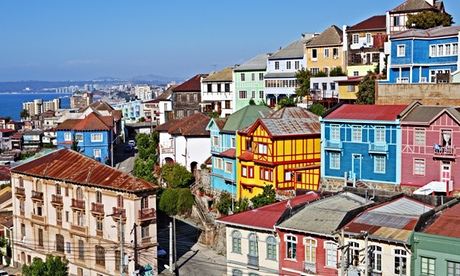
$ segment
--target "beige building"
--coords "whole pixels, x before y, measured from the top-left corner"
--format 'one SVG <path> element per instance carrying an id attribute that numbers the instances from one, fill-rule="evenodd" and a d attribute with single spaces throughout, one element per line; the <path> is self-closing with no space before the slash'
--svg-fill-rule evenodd
<path id="1" fill-rule="evenodd" d="M 135 272 L 135 261 L 141 266 L 151 265 L 156 275 L 157 267 L 156 204 L 156 186 L 143 180 L 132 177 L 71 150 L 62 149 L 16 167 L 12 171 L 13 203 L 13 220 L 15 225 L 13 235 L 14 244 L 13 261 L 17 265 L 29 264 L 36 258 L 45 259 L 47 254 L 51 254 L 64 257 L 69 261 L 69 275 L 120 275 L 121 265 L 128 276 Z"/>
<path id="2" fill-rule="evenodd" d="M 93 98 L 92 93 L 88 92 L 86 92 L 82 94 L 76 94 L 71 96 L 70 99 L 70 108 L 73 109 L 81 109 L 85 108 L 90 105 L 93 101 Z"/>

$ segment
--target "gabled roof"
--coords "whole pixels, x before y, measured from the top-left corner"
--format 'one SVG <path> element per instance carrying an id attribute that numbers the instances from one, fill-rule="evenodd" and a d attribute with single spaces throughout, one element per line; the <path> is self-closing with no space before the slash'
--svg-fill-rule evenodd
<path id="1" fill-rule="evenodd" d="M 146 101 L 143 103 L 157 103 L 161 101 L 169 101 L 172 94 L 173 89 L 179 85 L 171 85 L 171 86 L 157 97 L 156 98 L 152 100 Z"/>
<path id="2" fill-rule="evenodd" d="M 386 30 L 386 15 L 375 15 L 364 20 L 348 28 L 347 27 L 347 31 L 353 32 L 360 31 L 367 31 L 382 30 Z"/>
<path id="3" fill-rule="evenodd" d="M 233 68 L 231 67 L 227 67 L 222 70 L 211 74 L 202 80 L 202 82 L 229 82 L 233 81 Z"/>
<path id="4" fill-rule="evenodd" d="M 191 78 L 174 88 L 173 87 L 173 92 L 201 92 L 201 79 L 206 77 L 209 75 L 205 74 L 197 74 Z"/>
<path id="5" fill-rule="evenodd" d="M 299 206 L 318 199 L 319 195 L 313 192 L 310 192 L 306 194 L 297 196 L 290 200 L 283 201 L 264 206 L 259 208 L 228 216 L 217 219 L 218 222 L 231 226 L 236 226 L 261 230 L 273 231 L 275 225 L 284 213 L 291 208 L 297 207 Z"/>
<path id="6" fill-rule="evenodd" d="M 259 118 L 264 118 L 274 111 L 267 106 L 261 105 L 249 105 L 235 112 L 228 117 L 226 122 L 221 131 L 229 133 L 234 133 L 239 130 L 241 130 L 247 127 Z"/>
<path id="7" fill-rule="evenodd" d="M 344 104 L 324 117 L 325 120 L 349 120 L 372 121 L 393 121 L 397 120 L 399 115 L 406 109 L 407 105 L 364 105 Z"/>
<path id="8" fill-rule="evenodd" d="M 268 58 L 269 60 L 290 59 L 302 59 L 304 56 L 304 49 L 306 41 L 304 38 L 303 38 L 293 42 L 287 46 L 277 51 L 269 57 Z"/>
<path id="9" fill-rule="evenodd" d="M 307 48 L 317 47 L 330 46 L 338 45 L 342 44 L 343 40 L 343 33 L 341 29 L 335 25 L 332 25 L 320 34 L 312 38 L 306 45 Z"/>
<path id="10" fill-rule="evenodd" d="M 335 231 L 346 223 L 352 218 L 351 213 L 361 211 L 365 207 L 370 206 L 373 202 L 357 195 L 347 192 L 316 201 L 308 205 L 307 205 L 292 216 L 276 226 L 276 228 L 301 232 L 330 235 Z"/>
<path id="11" fill-rule="evenodd" d="M 244 71 L 250 71 L 255 70 L 253 71 L 262 70 L 266 70 L 267 62 L 267 60 L 270 55 L 271 54 L 260 54 L 256 56 L 235 67 L 234 70 L 235 72 Z"/>
<path id="12" fill-rule="evenodd" d="M 408 30 L 397 33 L 391 36 L 391 39 L 415 38 L 426 38 L 449 37 L 457 37 L 459 32 L 460 32 L 460 26 L 449 26 L 447 27 L 440 26 L 436 27 L 424 30 L 420 29 L 408 29 Z"/>
<path id="13" fill-rule="evenodd" d="M 444 11 L 444 7 L 443 2 L 442 0 L 434 0 L 435 4 L 433 5 L 429 4 L 426 0 L 406 0 L 406 1 L 396 7 L 389 12 L 392 13 L 402 13 L 420 11 L 427 10 L 440 11 Z"/>
<path id="14" fill-rule="evenodd" d="M 96 113 L 97 112 L 93 112 L 89 114 L 89 115 L 82 119 L 69 119 L 60 124 L 55 130 L 69 130 L 84 131 L 103 130 L 108 131 L 112 129 L 113 124 L 112 120 L 112 116 L 101 116 Z"/>
<path id="15" fill-rule="evenodd" d="M 229 149 L 220 153 L 219 156 L 223 157 L 230 158 L 234 159 L 236 156 L 236 150 L 234 148 L 230 148 L 232 149 Z"/>
<path id="16" fill-rule="evenodd" d="M 202 113 L 196 113 L 179 120 L 171 120 L 157 127 L 156 130 L 160 132 L 167 132 L 172 135 L 193 136 L 198 136 L 209 137 L 210 135 L 209 131 L 206 129 L 210 119 L 211 118 Z"/>
<path id="17" fill-rule="evenodd" d="M 433 207 L 406 196 L 402 196 L 389 202 L 386 202 L 374 207 L 368 209 L 361 213 L 344 227 L 345 233 L 359 234 L 363 231 L 368 232 L 371 239 L 373 238 L 381 240 L 392 241 L 407 243 L 409 238 L 417 223 L 421 215 L 428 212 L 433 209 Z"/>
<path id="18" fill-rule="evenodd" d="M 436 218 L 433 222 L 424 229 L 423 232 L 429 234 L 449 237 L 456 238 L 460 238 L 460 204 L 457 204 L 447 209 L 437 213 Z"/>
<path id="19" fill-rule="evenodd" d="M 401 123 L 404 124 L 421 124 L 428 125 L 430 124 L 444 113 L 448 114 L 455 120 L 460 124 L 460 107 L 431 106 L 426 106 L 420 105 L 415 107 L 411 110 L 402 118 Z"/>
<path id="20" fill-rule="evenodd" d="M 75 184 L 96 187 L 105 188 L 123 192 L 135 193 L 140 192 L 157 190 L 157 186 L 144 180 L 136 178 L 99 162 L 74 151 L 67 149 L 61 149 L 13 168 L 11 172 L 42 178 L 63 181 Z"/>
<path id="21" fill-rule="evenodd" d="M 227 120 L 227 118 L 211 118 L 206 128 L 208 130 L 210 130 L 212 124 L 215 124 L 219 130 L 222 130 Z"/>

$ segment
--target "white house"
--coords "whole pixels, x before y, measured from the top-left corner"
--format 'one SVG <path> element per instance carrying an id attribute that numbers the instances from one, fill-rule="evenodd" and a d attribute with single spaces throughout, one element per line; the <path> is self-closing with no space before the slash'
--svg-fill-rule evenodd
<path id="1" fill-rule="evenodd" d="M 13 221 L 14 225 L 13 236 L 14 246 L 13 260 L 16 265 L 30 264 L 35 257 L 44 260 L 48 254 L 64 257 L 69 261 L 69 274 L 81 276 L 86 275 L 101 275 L 106 276 L 119 275 L 122 270 L 129 276 L 140 267 L 152 266 L 155 276 L 157 270 L 156 197 L 157 186 L 143 180 L 128 175 L 71 150 L 61 149 L 13 168 L 11 173 L 13 192 Z M 137 254 L 137 264 L 134 263 L 134 254 Z"/>
<path id="2" fill-rule="evenodd" d="M 171 120 L 157 127 L 156 129 L 159 133 L 160 161 L 160 165 L 163 165 L 167 163 L 178 163 L 186 167 L 189 171 L 193 172 L 211 156 L 211 150 L 210 133 L 206 129 L 209 122 L 210 118 L 202 113 L 196 113 L 194 114 L 179 120 Z"/>
<path id="3" fill-rule="evenodd" d="M 332 76 L 328 77 L 310 77 L 310 92 L 314 97 L 315 100 L 332 99 L 338 99 L 338 81 L 347 80 L 347 76 Z"/>
<path id="4" fill-rule="evenodd" d="M 234 91 L 235 89 L 233 79 L 233 68 L 229 67 L 222 70 L 209 75 L 201 80 L 201 100 L 202 112 L 216 112 L 222 118 L 232 114 L 235 109 L 234 96 Z"/>

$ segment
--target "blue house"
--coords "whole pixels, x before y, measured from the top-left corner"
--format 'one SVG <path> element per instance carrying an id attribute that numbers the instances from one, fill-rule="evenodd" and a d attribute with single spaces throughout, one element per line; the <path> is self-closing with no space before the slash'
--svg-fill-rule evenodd
<path id="1" fill-rule="evenodd" d="M 451 26 L 449 27 L 437 27 L 425 30 L 412 29 L 395 34 L 390 37 L 390 45 L 391 53 L 388 59 L 388 80 L 381 83 L 429 83 L 450 82 L 451 74 L 457 71 L 460 67 L 460 60 L 459 56 L 458 45 L 460 34 L 460 26 Z"/>
<path id="2" fill-rule="evenodd" d="M 338 107 L 320 119 L 321 125 L 321 176 L 324 184 L 356 186 L 358 182 L 370 184 L 389 184 L 394 185 L 400 183 L 401 151 L 401 131 L 399 119 L 400 114 L 408 107 L 404 105 L 350 105 L 346 104 Z"/>
<path id="3" fill-rule="evenodd" d="M 56 134 L 57 146 L 59 149 L 64 148 L 71 148 L 75 141 L 76 142 L 78 151 L 83 154 L 100 162 L 109 163 L 111 159 L 111 144 L 113 140 L 113 127 L 114 125 L 112 116 L 102 116 L 93 112 L 82 119 L 69 119 L 60 124 L 56 130 Z"/>
<path id="4" fill-rule="evenodd" d="M 212 168 L 211 179 L 211 184 L 213 189 L 220 191 L 224 191 L 228 192 L 234 196 L 236 196 L 236 185 L 237 181 L 236 168 L 236 132 L 249 126 L 259 118 L 267 117 L 272 111 L 269 107 L 263 106 L 250 105 L 243 108 L 226 118 L 212 118 L 206 129 L 210 131 L 211 139 Z"/>

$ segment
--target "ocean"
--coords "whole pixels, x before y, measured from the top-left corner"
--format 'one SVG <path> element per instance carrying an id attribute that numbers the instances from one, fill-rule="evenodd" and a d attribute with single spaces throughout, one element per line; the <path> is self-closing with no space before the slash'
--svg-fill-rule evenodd
<path id="1" fill-rule="evenodd" d="M 51 93 L 36 93 L 15 92 L 11 93 L 0 93 L 0 117 L 10 117 L 15 120 L 20 120 L 20 113 L 22 109 L 22 102 L 32 101 L 35 99 L 51 100 L 57 98 L 61 98 L 61 108 L 66 108 L 70 107 L 70 98 L 71 94 Z"/>

